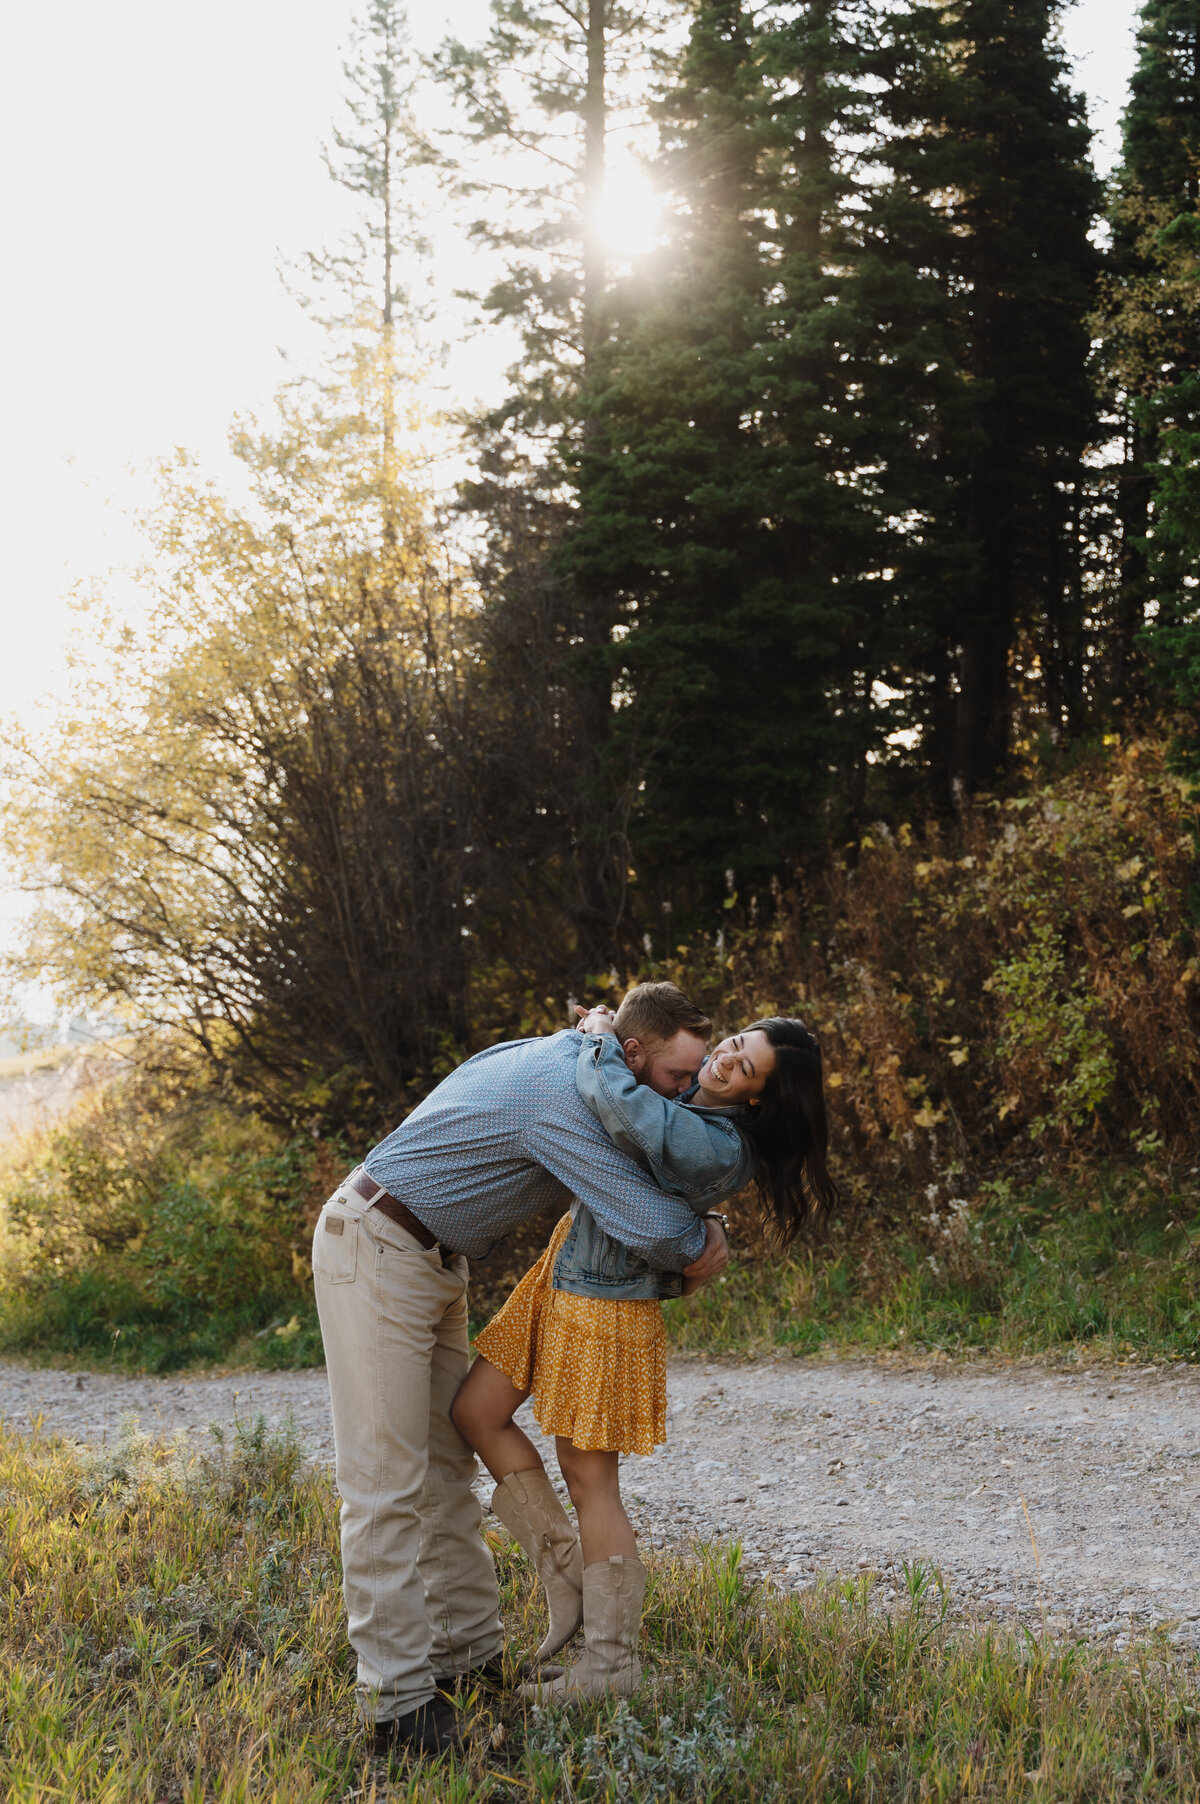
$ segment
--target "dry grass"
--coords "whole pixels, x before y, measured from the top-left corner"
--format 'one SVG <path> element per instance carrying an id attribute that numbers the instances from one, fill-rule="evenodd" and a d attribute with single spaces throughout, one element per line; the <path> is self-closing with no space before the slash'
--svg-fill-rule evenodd
<path id="1" fill-rule="evenodd" d="M 200 1459 L 132 1437 L 95 1459 L 47 1441 L 0 1440 L 6 1566 L 0 1613 L 4 1689 L 0 1792 L 25 1804 L 112 1804 L 403 1799 L 440 1804 L 472 1800 L 914 1799 L 1179 1800 L 1200 1798 L 1200 1712 L 1194 1670 L 1161 1644 L 1115 1658 L 1101 1650 L 953 1623 L 936 1573 L 907 1568 L 899 1601 L 881 1607 L 868 1574 L 790 1598 L 746 1580 L 733 1547 L 654 1564 L 645 1633 L 649 1680 L 630 1702 L 560 1713 L 523 1707 L 511 1694 L 469 1696 L 463 1708 L 470 1742 L 461 1760 L 392 1769 L 366 1758 L 352 1725 L 352 1668 L 344 1640 L 337 1567 L 335 1502 L 327 1477 L 300 1472 L 294 1445 L 255 1426 Z M 533 1642 L 538 1614 L 523 1557 L 496 1536 L 505 1615 L 514 1651 Z"/>

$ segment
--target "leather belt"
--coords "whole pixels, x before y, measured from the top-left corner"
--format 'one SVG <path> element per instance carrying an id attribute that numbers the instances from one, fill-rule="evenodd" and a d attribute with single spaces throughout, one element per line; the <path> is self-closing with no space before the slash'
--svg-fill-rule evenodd
<path id="1" fill-rule="evenodd" d="M 437 1238 L 400 1200 L 393 1197 L 364 1171 L 358 1171 L 347 1180 L 347 1185 L 388 1218 L 405 1229 L 427 1251 L 442 1245 Z"/>

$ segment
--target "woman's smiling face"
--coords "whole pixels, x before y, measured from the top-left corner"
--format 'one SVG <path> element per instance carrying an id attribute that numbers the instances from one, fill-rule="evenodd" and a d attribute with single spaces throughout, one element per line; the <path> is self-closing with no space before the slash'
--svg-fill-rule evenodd
<path id="1" fill-rule="evenodd" d="M 757 1029 L 727 1037 L 710 1053 L 701 1067 L 699 1077 L 700 1090 L 694 1101 L 710 1106 L 753 1103 L 757 1101 L 776 1062 L 776 1051 L 764 1030 Z"/>

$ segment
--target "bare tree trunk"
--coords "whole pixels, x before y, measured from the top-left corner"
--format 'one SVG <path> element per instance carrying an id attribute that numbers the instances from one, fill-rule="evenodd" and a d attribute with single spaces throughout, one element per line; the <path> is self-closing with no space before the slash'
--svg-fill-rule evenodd
<path id="1" fill-rule="evenodd" d="M 1153 454 L 1142 428 L 1131 421 L 1127 432 L 1125 458 L 1118 479 L 1117 506 L 1121 532 L 1118 602 L 1111 677 L 1114 703 L 1122 710 L 1129 710 L 1136 701 L 1136 641 L 1144 624 L 1147 593 L 1147 560 L 1144 542 L 1149 529 L 1150 502 L 1152 483 L 1148 468 Z"/>
<path id="2" fill-rule="evenodd" d="M 590 768 L 580 776 L 596 790 L 578 847 L 580 895 L 577 918 L 579 976 L 612 960 L 616 953 L 624 901 L 626 852 L 618 846 L 615 856 L 610 817 L 614 775 L 608 765 L 612 704 L 609 656 L 616 599 L 608 588 L 581 582 L 577 599 L 580 644 L 573 698 Z M 585 25 L 586 73 L 582 112 L 583 137 L 582 348 L 583 411 L 580 425 L 584 458 L 602 456 L 607 446 L 604 424 L 596 409 L 594 385 L 598 354 L 606 338 L 606 257 L 603 230 L 603 203 L 606 166 L 608 20 L 609 0 L 588 0 Z"/>
<path id="3" fill-rule="evenodd" d="M 950 788 L 955 803 L 961 805 L 979 788 L 987 787 L 1003 774 L 1008 764 L 1011 734 L 1012 702 L 1009 666 L 1015 634 L 1012 560 L 1001 531 L 985 534 L 983 571 L 978 590 L 978 614 L 964 634 L 959 670 L 959 688 L 951 747 Z"/>
<path id="4" fill-rule="evenodd" d="M 383 119 L 382 171 L 383 287 L 382 306 L 383 526 L 385 555 L 394 551 L 397 543 L 395 508 L 396 465 L 395 438 L 393 263 L 394 259 L 393 144 L 395 122 L 390 110 L 385 110 Z"/>
<path id="5" fill-rule="evenodd" d="M 607 22 L 608 0 L 588 0 L 586 27 L 586 76 L 582 115 L 584 134 L 584 219 L 582 289 L 582 349 L 585 386 L 594 370 L 596 353 L 604 337 L 604 299 L 606 264 L 602 217 L 606 159 L 607 101 Z M 588 411 L 583 420 L 584 449 L 593 449 L 602 426 L 595 414 Z"/>

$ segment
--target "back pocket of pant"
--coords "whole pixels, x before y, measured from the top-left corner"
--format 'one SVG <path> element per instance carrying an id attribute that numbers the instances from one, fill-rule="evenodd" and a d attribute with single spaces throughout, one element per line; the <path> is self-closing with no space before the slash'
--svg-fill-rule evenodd
<path id="1" fill-rule="evenodd" d="M 359 1223 L 357 1217 L 336 1211 L 327 1205 L 318 1222 L 314 1237 L 312 1262 L 314 1273 L 330 1284 L 353 1283 L 356 1277 Z"/>

